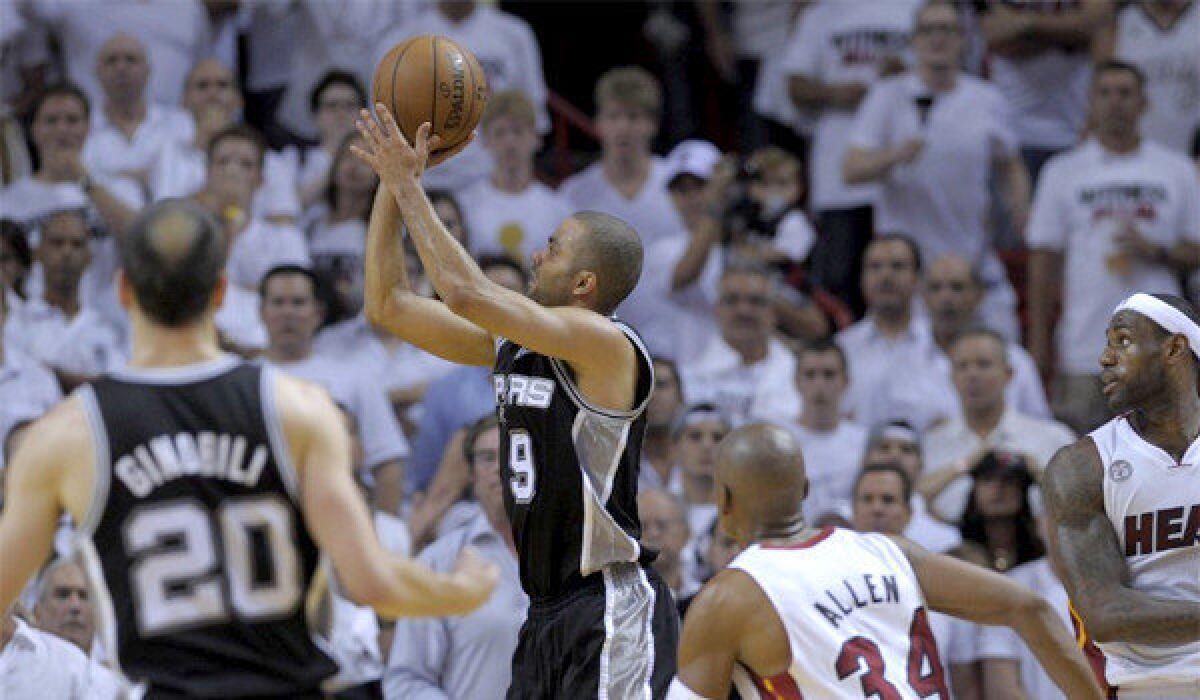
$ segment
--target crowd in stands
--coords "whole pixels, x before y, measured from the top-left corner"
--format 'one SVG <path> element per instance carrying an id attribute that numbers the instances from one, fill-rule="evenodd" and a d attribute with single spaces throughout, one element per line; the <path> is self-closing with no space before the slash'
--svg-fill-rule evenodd
<path id="1" fill-rule="evenodd" d="M 389 621 L 336 596 L 324 609 L 322 631 L 342 670 L 329 689 L 341 697 L 502 698 L 525 605 L 501 497 L 504 484 L 489 368 L 457 367 L 372 327 L 362 313 L 365 233 L 378 179 L 351 151 L 376 60 L 403 38 L 428 32 L 448 36 L 477 53 L 492 93 L 474 144 L 424 177 L 439 216 L 492 280 L 524 291 L 533 255 L 570 213 L 590 208 L 619 216 L 639 231 L 645 251 L 641 281 L 617 314 L 637 328 L 656 359 L 640 476 L 643 541 L 660 552 L 655 565 L 677 596 L 681 614 L 704 581 L 736 556 L 737 546 L 717 528 L 712 486 L 716 444 L 734 427 L 759 420 L 789 426 L 802 444 L 810 481 L 805 513 L 815 523 L 893 534 L 1008 574 L 1048 596 L 1070 626 L 1065 594 L 1046 558 L 1038 481 L 1052 454 L 1110 418 L 1097 381 L 1107 319 L 1118 302 L 1137 290 L 1200 297 L 1200 8 L 1195 0 L 778 0 L 639 3 L 634 41 L 609 41 L 602 76 L 571 77 L 569 39 L 609 5 L 579 3 L 580 23 L 565 25 L 551 4 L 462 0 L 0 0 L 0 468 L 20 443 L 22 429 L 77 386 L 127 362 L 131 330 L 116 289 L 116 242 L 145 205 L 169 197 L 192 198 L 221 220 L 231 240 L 225 299 L 215 322 L 227 350 L 322 385 L 342 408 L 354 438 L 355 462 L 384 543 L 445 571 L 468 544 L 501 567 L 501 583 L 492 601 L 466 618 Z M 28 595 L 26 609 L 0 620 L 0 690 L 28 688 L 38 663 L 65 668 L 52 682 L 103 675 L 108 658 L 81 566 L 65 548 Z M 930 619 L 958 698 L 1062 698 L 1017 637 L 936 614 Z M 561 119 L 563 96 L 589 92 L 582 119 Z M 409 275 L 421 293 L 433 295 L 411 250 Z"/>

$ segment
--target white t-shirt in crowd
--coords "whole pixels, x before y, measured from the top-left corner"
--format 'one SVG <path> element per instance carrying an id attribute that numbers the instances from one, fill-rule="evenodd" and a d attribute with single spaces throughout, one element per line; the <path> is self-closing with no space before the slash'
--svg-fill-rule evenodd
<path id="1" fill-rule="evenodd" d="M 869 316 L 839 332 L 834 338 L 846 355 L 850 383 L 842 404 L 843 409 L 858 423 L 869 429 L 890 421 L 905 420 L 920 432 L 958 412 L 957 403 L 946 389 L 945 379 L 936 366 L 934 359 L 939 352 L 934 343 L 926 321 L 913 317 L 907 331 L 894 338 L 885 337 Z"/>
<path id="2" fill-rule="evenodd" d="M 573 210 L 595 210 L 615 216 L 625 221 L 637 231 L 645 249 L 659 240 L 675 236 L 683 236 L 686 229 L 669 196 L 666 187 L 669 174 L 668 167 L 662 158 L 653 155 L 651 159 L 651 170 L 641 190 L 632 198 L 626 198 L 613 187 L 605 176 L 600 162 L 596 162 L 563 182 L 559 191 Z"/>
<path id="3" fill-rule="evenodd" d="M 1029 247 L 1061 251 L 1065 258 L 1063 313 L 1057 329 L 1059 370 L 1075 375 L 1099 374 L 1097 358 L 1104 343 L 1105 329 L 1115 306 L 1134 292 L 1180 294 L 1180 283 L 1168 266 L 1129 261 L 1126 269 L 1107 263 L 1114 249 L 1113 236 L 1123 221 L 1132 221 L 1143 236 L 1159 246 L 1172 246 L 1181 241 L 1200 242 L 1200 185 L 1192 162 L 1154 142 L 1144 142 L 1132 154 L 1112 154 L 1092 139 L 1050 160 L 1040 174 L 1027 233 Z"/>
<path id="4" fill-rule="evenodd" d="M 352 285 L 355 294 L 360 300 L 364 283 L 364 264 L 366 245 L 366 221 L 351 219 L 334 223 L 329 222 L 329 206 L 322 202 L 310 208 L 302 225 L 307 238 L 314 271 L 327 276 L 338 284 L 348 281 Z"/>
<path id="5" fill-rule="evenodd" d="M 835 84 L 853 82 L 871 84 L 877 80 L 880 63 L 887 58 L 906 58 L 915 12 L 920 3 L 915 0 L 897 0 L 880 3 L 862 2 L 858 0 L 827 0 L 807 10 L 784 51 L 783 70 L 784 75 L 802 75 L 821 82 Z M 817 211 L 853 208 L 872 204 L 878 190 L 872 185 L 847 186 L 842 179 L 842 163 L 854 115 L 853 110 L 825 108 L 818 114 L 813 135 L 809 172 L 812 208 Z"/>
<path id="6" fill-rule="evenodd" d="M 171 106 L 152 103 L 147 105 L 145 118 L 135 131 L 132 138 L 128 138 L 121 130 L 109 122 L 102 108 L 93 108 L 91 112 L 91 124 L 82 155 L 83 162 L 90 172 L 115 175 L 126 173 L 144 172 L 148 173 L 169 143 L 187 140 L 195 132 L 190 114 Z"/>
<path id="7" fill-rule="evenodd" d="M 922 440 L 925 469 L 929 471 L 942 469 L 986 447 L 998 450 L 1025 455 L 1035 461 L 1030 466 L 1036 481 L 1047 463 L 1059 449 L 1074 442 L 1075 437 L 1071 430 L 1057 421 L 1029 417 L 1007 408 L 993 432 L 982 439 L 967 426 L 963 418 L 957 417 L 929 431 Z M 952 481 L 930 504 L 934 512 L 948 522 L 959 522 L 966 508 L 973 481 L 967 474 Z"/>
<path id="8" fill-rule="evenodd" d="M 1021 684 L 1027 698 L 1039 700 L 1067 700 L 1045 671 L 1034 654 L 1011 628 L 1003 626 L 983 626 L 979 642 L 979 654 L 982 659 L 1008 659 L 1018 661 Z M 1063 585 L 1055 575 L 1048 558 L 1041 558 L 1013 568 L 1006 575 L 1020 584 L 1036 592 L 1049 602 L 1066 629 L 1073 633 L 1074 627 L 1071 619 L 1069 598 Z"/>
<path id="9" fill-rule="evenodd" d="M 1040 374 L 1032 357 L 1025 348 L 1016 343 L 1007 343 L 1007 358 L 1013 373 L 1005 392 L 1006 404 L 1013 407 L 1022 414 L 1037 418 L 1050 419 L 1051 413 Z M 948 391 L 955 392 L 952 379 L 952 363 L 947 355 L 939 352 L 935 360 L 939 370 L 943 373 Z"/>
<path id="10" fill-rule="evenodd" d="M 762 56 L 757 75 L 752 100 L 753 109 L 758 114 L 790 127 L 799 133 L 811 134 L 815 115 L 808 110 L 799 110 L 790 98 L 788 90 L 788 76 L 784 64 L 786 47 L 793 43 L 803 12 L 799 12 L 796 17 L 790 21 L 784 41 L 777 50 Z"/>
<path id="11" fill-rule="evenodd" d="M 538 133 L 548 133 L 551 127 L 546 107 L 547 92 L 539 47 L 533 31 L 523 19 L 488 4 L 480 3 L 463 22 L 453 23 L 435 8 L 422 13 L 384 37 L 378 44 L 375 54 L 379 58 L 394 45 L 411 36 L 431 34 L 447 37 L 461 44 L 475 54 L 483 69 L 492 94 L 509 90 L 522 91 L 534 104 Z M 478 140 L 454 158 L 427 172 L 423 178 L 429 186 L 459 190 L 486 177 L 491 168 L 491 158 Z"/>
<path id="12" fill-rule="evenodd" d="M 694 363 L 679 367 L 689 403 L 709 402 L 716 405 L 737 425 L 757 420 L 787 424 L 799 415 L 801 402 L 794 385 L 796 361 L 794 353 L 777 338 L 768 339 L 766 358 L 752 365 L 746 365 L 739 354 L 718 334 Z"/>
<path id="13" fill-rule="evenodd" d="M 1142 118 L 1141 131 L 1144 136 L 1182 154 L 1190 153 L 1192 140 L 1200 123 L 1200 3 L 1193 2 L 1170 28 L 1163 29 L 1147 14 L 1140 3 L 1128 4 L 1118 15 L 1115 55 L 1136 65 L 1145 73 L 1148 108 Z"/>
<path id="14" fill-rule="evenodd" d="M 0 698 L 45 698 L 49 700 L 115 700 L 123 695 L 124 686 L 113 672 L 90 660 L 78 647 L 57 636 L 32 627 L 19 618 L 14 618 L 16 629 L 12 638 L 0 651 Z"/>
<path id="15" fill-rule="evenodd" d="M 718 291 L 723 255 L 718 245 L 713 247 L 699 276 L 688 286 L 675 292 L 670 287 L 675 267 L 683 256 L 689 244 L 688 236 L 674 236 L 654 242 L 644 250 L 642 272 L 637 287 L 619 307 L 618 314 L 639 332 L 652 355 L 668 357 L 683 366 L 695 362 L 719 333 L 713 313 Z"/>
<path id="16" fill-rule="evenodd" d="M 387 392 L 414 388 L 440 378 L 455 368 L 453 364 L 390 335 L 377 333 L 372 330 L 364 317 L 360 315 L 332 325 L 318 334 L 314 344 L 314 353 L 340 363 L 343 371 L 359 375 Z"/>
<path id="17" fill-rule="evenodd" d="M 171 197 L 188 197 L 200 191 L 204 186 L 206 179 L 206 153 L 193 147 L 194 130 L 187 139 L 180 141 L 171 141 L 161 151 L 151 167 L 149 177 L 149 187 L 154 202 Z M 300 217 L 301 209 L 298 191 L 295 159 L 284 153 L 268 150 L 264 156 L 262 178 L 263 182 L 255 193 L 251 207 L 255 214 L 265 217 L 271 216 Z"/>
<path id="18" fill-rule="evenodd" d="M 949 665 L 972 664 L 979 660 L 979 648 L 980 626 L 962 619 L 934 611 L 928 611 L 928 621 L 940 654 L 940 659 L 946 672 L 946 682 L 952 685 L 953 677 L 950 673 Z M 957 693 L 958 689 L 951 687 L 951 691 Z"/>
<path id="19" fill-rule="evenodd" d="M 309 267 L 311 262 L 306 241 L 297 227 L 253 218 L 245 229 L 235 236 L 230 249 L 226 268 L 230 283 L 256 290 L 262 278 L 273 267 L 287 264 Z"/>
<path id="20" fill-rule="evenodd" d="M 805 515 L 810 521 L 830 512 L 844 514 L 850 511 L 852 504 L 854 483 L 861 469 L 869 435 L 866 429 L 850 421 L 842 420 L 831 432 L 818 432 L 795 423 L 788 426 L 795 435 L 800 445 L 810 486 L 804 505 Z"/>
<path id="21" fill-rule="evenodd" d="M 875 211 L 876 228 L 880 231 L 902 231 L 916 238 L 925 260 L 934 260 L 943 255 L 956 254 L 969 261 L 978 261 L 989 246 L 987 222 L 991 200 L 989 184 L 996 156 L 1013 154 L 1018 144 L 1011 126 L 1014 121 L 1002 96 L 994 87 L 975 77 L 960 73 L 950 91 L 932 94 L 914 72 L 877 81 L 859 108 L 848 140 L 851 146 L 867 149 L 891 148 L 918 137 L 925 146 L 914 162 L 895 166 L 881 184 Z M 915 101 L 922 96 L 934 98 L 923 120 Z"/>
<path id="22" fill-rule="evenodd" d="M 1021 116 L 1013 124 L 1021 146 L 1048 149 L 1063 149 L 1077 142 L 1083 129 L 1087 106 L 1087 96 L 1091 72 L 1091 59 L 1087 48 L 1071 49 L 1048 47 L 1037 54 L 1022 58 L 1010 58 L 996 54 L 990 57 L 991 79 L 1006 99 L 1014 113 Z M 1037 14 L 1076 10 L 1079 4 L 1071 0 L 1006 0 L 1005 5 L 1012 10 Z"/>
<path id="23" fill-rule="evenodd" d="M 937 553 L 946 553 L 957 548 L 962 545 L 962 538 L 959 529 L 940 521 L 928 512 L 928 507 L 923 497 L 919 494 L 914 493 L 910 502 L 912 509 L 912 516 L 909 523 L 904 532 L 904 536 L 924 548 Z"/>
<path id="24" fill-rule="evenodd" d="M 534 182 L 518 195 L 498 190 L 489 179 L 484 179 L 463 192 L 460 197 L 468 233 L 470 250 L 473 255 L 505 253 L 527 265 L 533 252 L 542 249 L 557 227 L 574 212 L 564 199 L 552 189 L 538 182 Z"/>
<path id="25" fill-rule="evenodd" d="M 6 321 L 4 331 L 4 352 L 0 364 L 0 445 L 6 440 L 11 430 L 19 424 L 36 419 L 62 399 L 60 385 L 54 375 L 42 365 L 8 341 L 15 328 Z M 0 471 L 5 465 L 3 450 L 0 450 Z"/>
<path id="26" fill-rule="evenodd" d="M 738 2 L 733 4 L 731 18 L 732 37 L 737 55 L 741 58 L 752 58 L 757 60 L 781 50 L 787 39 L 795 6 L 791 0 L 762 0 L 757 2 Z"/>
<path id="27" fill-rule="evenodd" d="M 23 346 L 33 357 L 47 366 L 86 376 L 95 376 L 122 366 L 128 357 L 121 344 L 119 332 L 96 311 L 87 307 L 81 308 L 73 318 L 69 318 L 59 309 L 50 305 L 40 298 L 35 298 L 22 305 L 19 312 L 12 317 L 12 321 L 23 340 Z"/>
<path id="28" fill-rule="evenodd" d="M 334 400 L 352 414 L 357 422 L 364 455 L 364 466 L 370 469 L 392 460 L 405 459 L 409 454 L 409 445 L 402 432 L 383 390 L 377 382 L 368 382 L 366 377 L 347 371 L 348 364 L 344 364 L 345 358 L 333 359 L 313 353 L 301 361 L 289 363 L 266 363 L 289 374 L 315 383 L 325 388 Z"/>
<path id="29" fill-rule="evenodd" d="M 146 94 L 149 101 L 170 105 L 179 105 L 183 90 L 184 77 L 195 63 L 206 55 L 209 44 L 209 22 L 203 3 L 174 0 L 106 0 L 103 4 L 73 0 L 40 0 L 27 6 L 35 17 L 49 24 L 65 54 L 67 78 L 87 92 L 93 105 L 101 105 L 102 93 L 95 71 L 97 51 L 115 34 L 122 33 L 135 37 L 147 48 L 151 72 Z"/>

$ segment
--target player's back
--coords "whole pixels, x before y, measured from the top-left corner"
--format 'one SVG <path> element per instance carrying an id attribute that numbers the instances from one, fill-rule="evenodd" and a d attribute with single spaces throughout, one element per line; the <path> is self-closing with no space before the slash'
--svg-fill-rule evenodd
<path id="1" fill-rule="evenodd" d="M 734 677 L 740 694 L 746 698 L 802 697 L 808 700 L 859 698 L 912 699 L 938 697 L 949 699 L 945 675 L 928 621 L 924 600 L 916 576 L 903 551 L 886 536 L 828 528 L 808 541 L 784 549 L 754 545 L 742 552 L 729 566 L 751 576 L 768 597 L 786 630 L 793 659 L 788 673 L 768 679 L 757 678 L 747 669 L 740 667 Z"/>
<path id="2" fill-rule="evenodd" d="M 95 546 L 85 546 L 91 575 L 106 584 L 99 601 L 100 627 L 106 646 L 116 649 L 121 670 L 129 679 L 149 684 L 149 697 L 319 697 L 319 683 L 336 669 L 313 642 L 305 617 L 305 599 L 318 559 L 318 550 L 304 526 L 295 474 L 275 404 L 275 371 L 241 362 L 228 356 L 209 363 L 161 370 L 128 370 L 100 379 L 82 391 L 96 445 L 96 487 L 88 517 L 81 530 Z"/>

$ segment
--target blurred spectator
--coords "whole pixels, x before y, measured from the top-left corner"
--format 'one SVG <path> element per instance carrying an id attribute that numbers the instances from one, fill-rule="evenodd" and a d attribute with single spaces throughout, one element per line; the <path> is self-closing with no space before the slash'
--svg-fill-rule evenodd
<path id="1" fill-rule="evenodd" d="M 870 463 L 862 469 L 853 485 L 853 527 L 860 532 L 874 532 L 898 536 L 905 534 L 911 518 L 912 481 L 905 470 L 895 462 Z M 979 627 L 969 622 L 940 613 L 930 611 L 929 620 L 941 657 L 949 673 L 950 684 L 956 698 L 981 700 L 984 696 L 980 685 L 977 665 Z"/>
<path id="2" fill-rule="evenodd" d="M 685 385 L 689 387 L 688 402 L 707 401 L 716 404 L 737 425 L 754 419 L 787 420 L 799 415 L 800 403 L 794 381 L 796 366 L 795 356 L 783 342 L 771 336 L 776 322 L 773 303 L 777 294 L 777 284 L 772 272 L 764 266 L 746 262 L 735 262 L 726 267 L 720 280 L 716 314 L 720 335 L 712 339 L 692 364 L 681 367 Z"/>
<path id="3" fill-rule="evenodd" d="M 198 62 L 186 76 L 183 105 L 191 116 L 190 128 L 163 149 L 151 169 L 149 183 L 153 199 L 190 196 L 204 188 L 208 158 L 214 137 L 239 123 L 244 102 L 231 70 L 212 58 Z M 259 181 L 243 197 L 252 197 L 254 215 L 281 223 L 293 223 L 300 215 L 294 159 L 268 149 L 265 141 L 260 138 L 263 154 Z"/>
<path id="4" fill-rule="evenodd" d="M 1074 441 L 1074 435 L 1067 427 L 1055 421 L 1025 415 L 1007 403 L 1005 390 L 1012 377 L 1005 341 L 992 331 L 979 329 L 962 332 L 951 346 L 949 354 L 953 380 L 961 407 L 961 415 L 929 431 L 924 440 L 926 472 L 921 479 L 921 489 L 937 515 L 948 522 L 957 523 L 962 516 L 970 487 L 969 475 L 982 454 L 992 449 L 1002 449 L 1025 454 L 1034 475 L 1038 476 L 1055 452 Z"/>
<path id="5" fill-rule="evenodd" d="M 90 662 L 84 653 L 68 642 L 54 635 L 32 627 L 10 610 L 0 613 L 0 698 L 87 698 L 91 700 L 116 700 L 124 695 L 114 674 L 96 663 Z"/>
<path id="6" fill-rule="evenodd" d="M 350 147 L 356 144 L 362 146 L 361 136 L 350 133 L 339 147 L 333 161 L 331 178 L 324 190 L 322 200 L 309 209 L 303 223 L 314 268 L 327 293 L 327 321 L 340 321 L 358 314 L 362 308 L 367 224 L 379 179 L 371 168 L 351 153 Z"/>
<path id="7" fill-rule="evenodd" d="M 96 311 L 85 306 L 81 297 L 80 281 L 91 260 L 88 232 L 82 211 L 75 210 L 52 213 L 43 219 L 36 256 L 43 273 L 42 297 L 29 299 L 11 319 L 24 346 L 35 359 L 60 372 L 60 380 L 68 391 L 85 379 L 116 368 L 124 363 L 125 353 L 120 344 L 117 331 Z"/>
<path id="8" fill-rule="evenodd" d="M 898 464 L 908 476 L 911 483 L 916 484 L 923 470 L 923 461 L 918 434 L 906 423 L 899 421 L 885 425 L 872 433 L 863 465 L 891 462 Z M 962 539 L 958 529 L 942 522 L 930 515 L 924 497 L 919 493 L 914 491 L 910 500 L 911 516 L 904 535 L 930 551 L 944 553 L 956 550 L 962 545 Z"/>
<path id="9" fill-rule="evenodd" d="M 298 167 L 298 183 L 302 205 L 307 208 L 318 203 L 326 194 L 340 156 L 348 137 L 355 132 L 354 124 L 360 109 L 366 106 L 367 97 L 363 86 L 352 73 L 334 70 L 325 74 L 312 90 L 309 104 L 318 134 L 317 145 L 303 150 L 302 154 L 293 149 L 302 163 Z"/>
<path id="10" fill-rule="evenodd" d="M 1139 67 L 1146 77 L 1147 109 L 1143 119 L 1141 132 L 1143 136 L 1181 154 L 1188 155 L 1193 137 L 1200 126 L 1200 39 L 1200 5 L 1192 0 L 1146 0 L 1127 4 L 1118 12 L 1115 43 L 1115 56 Z"/>
<path id="11" fill-rule="evenodd" d="M 618 217 L 630 224 L 639 234 L 646 250 L 661 239 L 684 235 L 685 227 L 667 195 L 666 186 L 670 173 L 664 160 L 651 154 L 651 145 L 657 133 L 662 109 L 662 93 L 657 79 L 642 68 L 622 67 L 609 70 L 597 81 L 594 99 L 596 105 L 595 124 L 602 150 L 601 159 L 563 182 L 560 191 L 574 210 L 596 210 Z"/>
<path id="12" fill-rule="evenodd" d="M 988 452 L 974 467 L 971 474 L 974 480 L 961 526 L 964 541 L 981 547 L 986 553 L 988 563 L 994 570 L 1003 572 L 1045 556 L 1046 550 L 1037 527 L 1031 499 L 1031 490 L 1035 482 L 1032 466 L 1024 456 L 1001 452 Z"/>
<path id="13" fill-rule="evenodd" d="M 171 141 L 184 139 L 191 126 L 187 114 L 175 106 L 150 102 L 145 98 L 151 68 L 145 46 L 129 34 L 116 34 L 101 46 L 97 55 L 95 71 L 104 95 L 100 107 L 92 112 L 89 136 L 83 150 L 83 160 L 91 170 L 112 175 L 125 175 L 143 184 L 148 183 L 149 171 L 159 154 Z"/>
<path id="14" fill-rule="evenodd" d="M 31 249 L 24 228 L 7 219 L 0 219 L 0 286 L 6 294 L 16 297 L 16 301 L 22 301 L 25 296 L 25 285 L 33 262 Z"/>
<path id="15" fill-rule="evenodd" d="M 95 605 L 91 598 L 87 579 L 83 568 L 79 562 L 72 559 L 58 559 L 47 565 L 40 578 L 37 601 L 33 609 L 33 617 L 37 627 L 72 643 L 86 655 L 91 656 L 96 634 Z"/>
<path id="16" fill-rule="evenodd" d="M 741 549 L 736 540 L 723 532 L 719 527 L 719 522 L 714 522 L 708 534 L 709 540 L 704 559 L 710 577 L 724 568 L 740 553 Z"/>
<path id="17" fill-rule="evenodd" d="M 454 368 L 440 378 L 432 381 L 425 392 L 421 403 L 413 453 L 407 476 L 410 493 L 426 490 L 434 476 L 447 444 L 455 432 L 495 409 L 495 395 L 490 366 L 463 366 Z M 514 291 L 524 293 L 528 284 L 527 270 L 510 258 L 486 256 L 479 260 L 480 269 L 493 281 Z M 324 343 L 319 337 L 319 345 Z"/>
<path id="18" fill-rule="evenodd" d="M 1100 43 L 1095 41 L 1103 28 L 1112 21 L 1114 1 L 1110 0 L 1085 0 L 1078 2 L 1031 0 L 1007 0 L 1003 2 L 975 3 L 981 13 L 980 24 L 990 55 L 991 76 L 1013 113 L 1021 116 L 1013 124 L 1031 178 L 1037 179 L 1042 166 L 1053 155 L 1075 144 L 1084 130 L 1089 78 L 1093 56 L 1103 59 Z"/>
<path id="19" fill-rule="evenodd" d="M 1011 339 L 1017 340 L 1016 296 L 996 255 L 987 226 L 993 180 L 1000 185 L 1009 219 L 1019 231 L 1028 216 L 1030 185 L 1011 126 L 1016 121 L 996 88 L 959 70 L 963 41 L 957 9 L 947 1 L 925 4 L 917 14 L 913 46 L 916 57 L 915 70 L 876 82 L 860 106 L 848 139 L 849 147 L 841 168 L 847 183 L 878 182 L 881 188 L 875 212 L 876 228 L 881 231 L 905 231 L 919 243 L 923 259 L 932 260 L 949 253 L 961 256 L 974 264 L 985 289 L 979 311 L 987 323 Z"/>
<path id="20" fill-rule="evenodd" d="M 521 587 L 510 526 L 504 509 L 502 489 L 508 488 L 502 477 L 499 432 L 495 416 L 488 416 L 473 424 L 463 444 L 472 477 L 472 489 L 483 511 L 465 526 L 442 536 L 418 556 L 421 562 L 439 572 L 450 571 L 466 547 L 498 566 L 501 573 L 496 591 L 481 608 L 464 617 L 433 619 L 405 619 L 398 621 L 384 682 L 385 696 L 390 699 L 447 698 L 458 700 L 484 700 L 504 697 L 511 679 L 511 658 L 516 648 L 518 632 L 526 616 L 528 600 Z"/>
<path id="21" fill-rule="evenodd" d="M 669 359 L 655 356 L 653 360 L 654 384 L 646 409 L 646 426 L 642 446 L 642 462 L 639 474 L 639 493 L 647 490 L 667 488 L 675 479 L 673 470 L 675 466 L 671 456 L 672 430 L 674 421 L 684 405 L 684 394 L 677 364 Z"/>
<path id="22" fill-rule="evenodd" d="M 672 430 L 673 438 L 672 454 L 676 466 L 667 490 L 680 496 L 684 505 L 690 537 L 682 558 L 687 576 L 695 580 L 703 580 L 706 576 L 702 555 L 707 547 L 706 538 L 716 524 L 718 515 L 714 490 L 717 446 L 732 427 L 728 419 L 715 405 L 708 403 L 690 403 L 677 417 Z"/>
<path id="23" fill-rule="evenodd" d="M 50 55 L 46 29 L 42 23 L 24 13 L 21 2 L 0 2 L 0 156 L 0 187 L 28 174 L 32 169 L 18 117 L 28 114 L 30 103 L 45 87 L 50 64 Z"/>
<path id="24" fill-rule="evenodd" d="M 960 334 L 969 329 L 984 326 L 978 314 L 979 302 L 982 297 L 982 287 L 971 265 L 960 256 L 948 255 L 937 259 L 929 266 L 923 281 L 923 300 L 929 316 L 933 338 L 940 352 L 936 362 L 943 372 L 948 390 L 952 390 L 951 366 L 947 356 L 951 345 Z M 1020 345 L 1010 340 L 1007 344 L 1007 359 L 1013 373 L 1005 394 L 1007 404 L 1026 415 L 1046 419 L 1050 418 L 1050 410 L 1036 364 L 1026 350 Z"/>
<path id="25" fill-rule="evenodd" d="M 491 156 L 492 167 L 490 175 L 462 193 L 463 200 L 471 204 L 465 212 L 467 228 L 472 232 L 470 249 L 473 254 L 504 253 L 522 261 L 528 261 L 535 250 L 541 249 L 561 222 L 571 214 L 570 206 L 555 192 L 534 179 L 534 158 L 541 145 L 541 138 L 537 130 L 537 117 L 534 105 L 523 92 L 508 91 L 491 96 L 482 120 L 480 130 L 483 145 Z"/>
<path id="26" fill-rule="evenodd" d="M 40 0 L 26 5 L 30 16 L 49 25 L 64 53 L 67 79 L 82 87 L 92 101 L 97 102 L 102 99 L 102 91 L 94 71 L 101 47 L 117 33 L 125 33 L 138 39 L 146 46 L 151 68 L 148 96 L 150 102 L 171 105 L 179 104 L 181 95 L 179 77 L 205 55 L 210 43 L 208 18 L 202 3 L 194 0 L 109 0 L 102 4 L 75 0 Z"/>
<path id="27" fill-rule="evenodd" d="M 20 424 L 38 417 L 62 398 L 62 393 L 58 382 L 53 374 L 13 344 L 18 338 L 16 325 L 10 319 L 10 306 L 13 296 L 0 288 L 0 374 L 0 440 L 7 442 L 10 435 Z M 7 452 L 0 453 L 0 478 L 5 464 Z"/>
<path id="28" fill-rule="evenodd" d="M 379 41 L 375 56 L 380 57 L 393 46 L 412 36 L 430 34 L 448 37 L 473 52 L 483 68 L 489 87 L 493 94 L 514 90 L 523 92 L 535 109 L 537 133 L 549 133 L 550 123 L 546 108 L 547 92 L 538 42 L 529 25 L 521 18 L 501 10 L 489 3 L 480 3 L 475 0 L 438 0 L 430 10 L 418 14 Z M 451 160 L 425 174 L 425 181 L 431 186 L 459 191 L 486 178 L 491 169 L 490 158 L 481 144 L 475 143 Z"/>
<path id="29" fill-rule="evenodd" d="M 346 407 L 358 423 L 364 451 L 364 468 L 373 475 L 375 506 L 386 513 L 398 513 L 403 494 L 403 461 L 408 455 L 408 445 L 377 381 L 378 376 L 347 371 L 352 365 L 343 357 L 335 360 L 313 353 L 313 339 L 320 324 L 322 311 L 317 296 L 317 279 L 307 268 L 285 265 L 271 269 L 263 278 L 260 293 L 262 299 L 261 314 L 270 340 L 263 357 L 266 363 L 324 387 L 338 403 Z"/>
<path id="30" fill-rule="evenodd" d="M 684 506 L 678 495 L 659 489 L 652 489 L 638 493 L 638 515 L 642 528 L 641 540 L 644 546 L 659 552 L 652 565 L 670 589 L 677 603 L 694 595 L 701 584 L 689 576 L 695 571 L 688 571 L 683 560 L 685 549 L 691 539 Z"/>
<path id="31" fill-rule="evenodd" d="M 1184 157 L 1139 137 L 1139 124 L 1146 107 L 1144 80 L 1138 68 L 1112 60 L 1096 67 L 1090 94 L 1094 130 L 1092 139 L 1048 162 L 1038 186 L 1028 232 L 1031 253 L 1028 276 L 1029 348 L 1044 374 L 1050 369 L 1052 315 L 1055 304 L 1061 302 L 1062 317 L 1057 326 L 1056 377 L 1053 400 L 1054 412 L 1079 433 L 1089 431 L 1107 419 L 1108 409 L 1099 388 L 1097 354 L 1105 343 L 1105 329 L 1113 307 L 1133 292 L 1180 294 L 1180 276 L 1200 266 L 1200 187 L 1194 166 Z"/>
<path id="32" fill-rule="evenodd" d="M 841 348 L 829 339 L 807 345 L 798 351 L 795 382 L 803 402 L 803 409 L 797 422 L 791 426 L 800 444 L 809 480 L 809 492 L 805 502 L 805 514 L 811 521 L 831 512 L 848 516 L 854 479 L 863 461 L 868 439 L 868 430 L 844 417 L 841 410 L 841 401 L 848 383 L 846 358 Z"/>
<path id="33" fill-rule="evenodd" d="M 652 353 L 672 358 L 685 367 L 694 362 L 717 334 L 717 326 L 713 318 L 713 308 L 724 254 L 720 247 L 721 227 L 713 212 L 728 181 L 719 171 L 720 152 L 708 141 L 690 140 L 679 144 L 666 159 L 666 184 L 671 204 L 683 223 L 686 235 L 663 238 L 645 247 L 641 277 L 635 290 L 619 309 L 620 315 L 638 329 Z"/>
<path id="34" fill-rule="evenodd" d="M 806 261 L 815 241 L 815 234 L 800 206 L 804 189 L 800 162 L 797 158 L 777 147 L 769 146 L 755 150 L 745 161 L 740 177 L 745 179 L 742 198 L 734 203 L 726 219 L 731 244 L 738 256 L 757 260 L 778 268 L 785 277 L 791 277 L 794 269 Z"/>
<path id="35" fill-rule="evenodd" d="M 809 166 L 810 204 L 820 233 L 813 251 L 812 270 L 816 283 L 850 303 L 857 312 L 862 306 L 858 281 L 863 252 L 874 231 L 872 208 L 878 189 L 869 185 L 846 185 L 840 174 L 855 110 L 877 78 L 902 70 L 919 0 L 898 0 L 880 3 L 838 0 L 817 4 L 805 12 L 784 53 L 783 70 L 789 76 L 787 89 L 798 110 L 812 110 L 816 115 Z"/>
<path id="36" fill-rule="evenodd" d="M 867 313 L 864 319 L 838 333 L 836 339 L 848 359 L 850 386 L 842 407 L 859 423 L 869 429 L 892 420 L 905 420 L 921 431 L 957 413 L 953 401 L 946 393 L 933 361 L 937 352 L 926 320 L 914 315 L 914 303 L 921 267 L 919 249 L 910 237 L 900 234 L 885 234 L 869 243 L 864 257 L 862 281 Z"/>

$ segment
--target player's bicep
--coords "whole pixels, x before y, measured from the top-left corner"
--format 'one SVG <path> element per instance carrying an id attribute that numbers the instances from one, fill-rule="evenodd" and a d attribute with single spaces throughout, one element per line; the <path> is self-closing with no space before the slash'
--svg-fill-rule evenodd
<path id="1" fill-rule="evenodd" d="M 440 301 L 423 297 L 409 292 L 402 292 L 403 300 L 396 303 L 405 313 L 386 313 L 381 320 L 386 330 L 428 352 L 451 362 L 467 365 L 490 366 L 494 361 L 494 343 L 492 335 L 488 331 L 466 318 L 457 314 Z"/>

